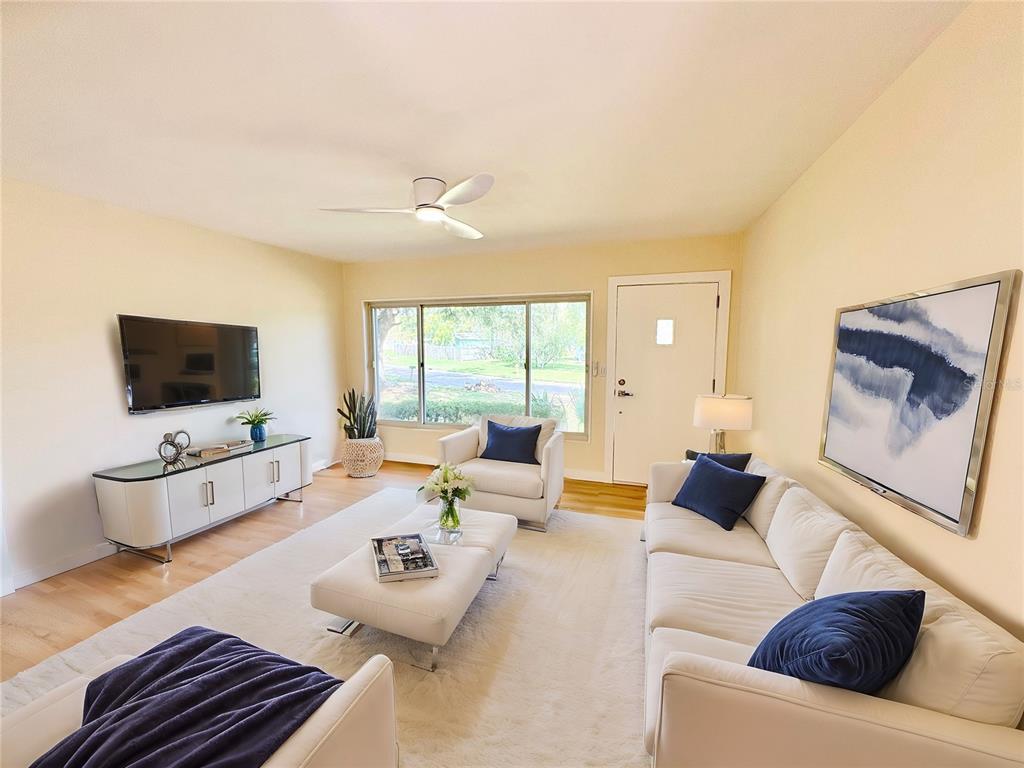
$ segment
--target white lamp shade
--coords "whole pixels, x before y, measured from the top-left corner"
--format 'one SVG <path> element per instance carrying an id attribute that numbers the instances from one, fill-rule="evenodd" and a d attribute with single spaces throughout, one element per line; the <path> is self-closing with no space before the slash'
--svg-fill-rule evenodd
<path id="1" fill-rule="evenodd" d="M 722 396 L 706 395 L 696 397 L 694 409 L 694 426 L 699 428 L 725 430 L 750 430 L 752 426 L 752 398 L 745 396 L 730 395 Z"/>

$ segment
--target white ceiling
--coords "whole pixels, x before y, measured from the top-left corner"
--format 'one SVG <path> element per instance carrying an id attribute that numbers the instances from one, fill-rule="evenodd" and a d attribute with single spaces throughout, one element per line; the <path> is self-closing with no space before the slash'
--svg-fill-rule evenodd
<path id="1" fill-rule="evenodd" d="M 803 172 L 960 11 L 963 5 L 931 2 L 822 3 L 557 4 L 3 3 L 2 143 L 3 174 L 294 249 L 350 261 L 610 240 L 734 232 L 747 226 Z M 412 177 L 435 174 L 453 183 L 481 170 L 498 179 L 490 195 L 455 214 L 486 233 L 484 241 L 462 241 L 409 217 L 329 214 L 321 206 L 402 206 L 408 204 Z"/>

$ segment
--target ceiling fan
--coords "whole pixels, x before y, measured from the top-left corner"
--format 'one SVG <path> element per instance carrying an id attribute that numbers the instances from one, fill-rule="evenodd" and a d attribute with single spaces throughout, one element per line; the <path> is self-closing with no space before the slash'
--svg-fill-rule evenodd
<path id="1" fill-rule="evenodd" d="M 494 182 L 494 177 L 486 173 L 479 173 L 448 189 L 445 181 L 435 177 L 420 177 L 413 180 L 413 207 L 403 208 L 322 208 L 323 211 L 350 213 L 392 213 L 413 214 L 418 221 L 441 223 L 448 232 L 462 238 L 477 239 L 484 237 L 482 233 L 469 225 L 448 215 L 447 208 L 451 206 L 467 204 L 480 198 L 490 190 Z"/>

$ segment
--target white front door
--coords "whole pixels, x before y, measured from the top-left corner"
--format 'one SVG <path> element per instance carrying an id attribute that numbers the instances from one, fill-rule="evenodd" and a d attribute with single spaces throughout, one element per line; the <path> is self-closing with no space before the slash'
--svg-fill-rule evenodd
<path id="1" fill-rule="evenodd" d="M 613 478 L 614 482 L 647 483 L 650 464 L 657 461 L 681 461 L 687 448 L 705 450 L 708 442 L 708 433 L 692 426 L 694 402 L 697 395 L 713 393 L 715 386 L 716 340 L 718 320 L 719 283 L 710 282 L 634 285 L 621 285 L 617 287 L 614 370 L 609 372 L 613 379 Z"/>

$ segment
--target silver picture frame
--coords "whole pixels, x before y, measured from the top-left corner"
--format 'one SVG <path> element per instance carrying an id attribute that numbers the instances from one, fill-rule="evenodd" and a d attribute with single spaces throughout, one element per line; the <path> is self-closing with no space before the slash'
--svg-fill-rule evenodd
<path id="1" fill-rule="evenodd" d="M 978 491 L 978 485 L 992 414 L 1012 298 L 1021 274 L 1020 270 L 1009 270 L 972 278 L 925 290 L 891 297 L 876 301 L 843 307 L 836 310 L 823 418 L 819 446 L 819 463 L 854 481 L 886 499 L 959 535 L 968 536 Z M 954 519 L 903 493 L 899 489 L 887 486 L 827 456 L 826 450 L 841 319 L 844 313 L 996 283 L 998 284 L 991 331 L 985 361 L 978 408 L 958 519 Z"/>

